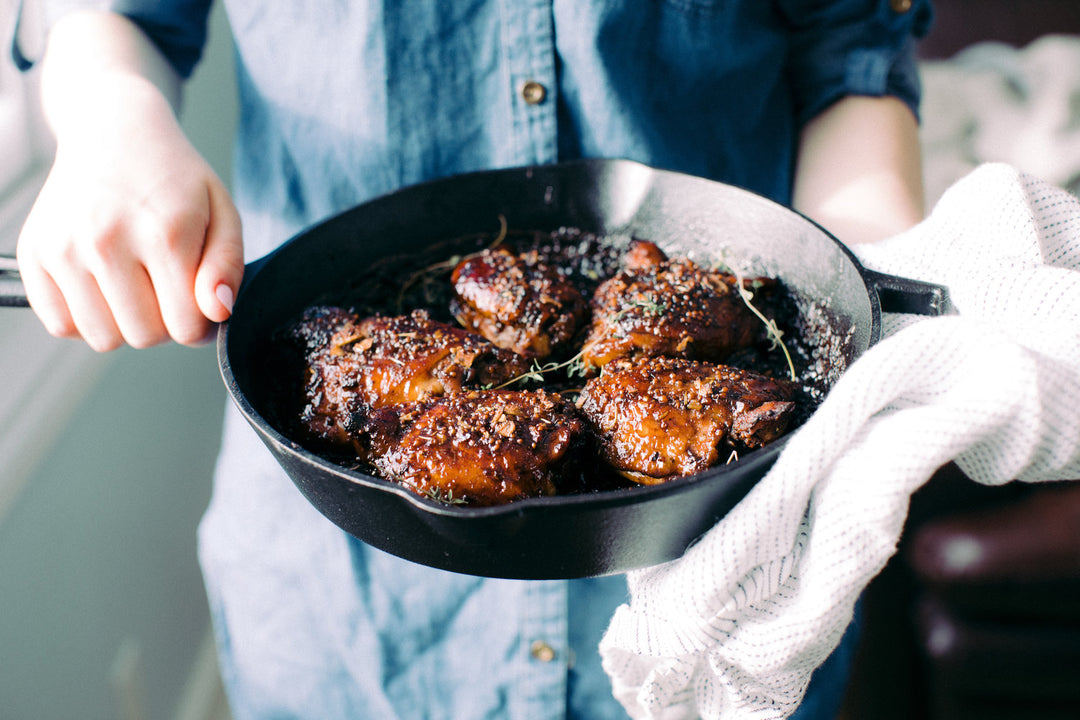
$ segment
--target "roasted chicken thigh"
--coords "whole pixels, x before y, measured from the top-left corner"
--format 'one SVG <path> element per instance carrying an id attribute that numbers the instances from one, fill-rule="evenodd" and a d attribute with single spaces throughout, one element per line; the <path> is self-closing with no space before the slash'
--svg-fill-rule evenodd
<path id="1" fill-rule="evenodd" d="M 526 357 L 540 359 L 560 354 L 573 338 L 587 316 L 588 304 L 574 284 L 555 267 L 543 261 L 536 252 L 516 254 L 502 247 L 488 249 L 466 258 L 457 265 L 451 277 L 455 294 L 451 304 L 452 313 L 462 325 L 479 333 L 496 345 Z"/>
<path id="2" fill-rule="evenodd" d="M 628 478 L 646 485 L 700 472 L 726 459 L 732 450 L 755 449 L 785 433 L 796 408 L 791 384 L 744 370 L 680 358 L 644 357 L 619 359 L 605 365 L 600 376 L 587 381 L 576 403 L 589 419 L 598 435 L 601 455 L 613 467 Z"/>
<path id="3" fill-rule="evenodd" d="M 431 319 L 427 312 L 419 309 L 408 315 L 361 317 L 342 308 L 315 307 L 290 329 L 291 338 L 302 348 L 306 368 L 300 422 L 310 437 L 344 449 L 355 445 L 358 416 L 388 405 L 425 400 L 469 387 L 495 386 L 527 371 L 527 361 L 511 352 L 501 349 L 474 333 Z"/>
<path id="4" fill-rule="evenodd" d="M 544 391 L 485 390 L 464 391 L 421 402 L 386 407 L 371 415 L 367 422 L 368 461 L 382 477 L 398 481 L 419 493 L 446 502 L 466 502 L 472 505 L 493 505 L 580 488 L 583 452 L 589 437 L 584 420 L 573 404 L 555 393 Z"/>
<path id="5" fill-rule="evenodd" d="M 687 259 L 669 259 L 653 242 L 635 241 L 629 250 L 622 270 L 599 286 L 592 299 L 592 321 L 582 352 L 582 363 L 592 371 L 619 357 L 661 355 L 720 362 L 734 351 L 751 346 L 759 338 L 761 324 L 739 296 L 736 278 L 732 275 L 704 267 Z"/>

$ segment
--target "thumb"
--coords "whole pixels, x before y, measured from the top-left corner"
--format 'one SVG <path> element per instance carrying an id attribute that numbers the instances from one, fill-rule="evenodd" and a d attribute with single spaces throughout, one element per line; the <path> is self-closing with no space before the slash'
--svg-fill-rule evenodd
<path id="1" fill-rule="evenodd" d="M 218 183 L 212 183 L 209 188 L 210 220 L 206 233 L 202 256 L 195 278 L 195 297 L 200 310 L 206 318 L 214 322 L 224 322 L 231 314 L 233 303 L 243 275 L 244 266 L 242 238 L 240 217 L 226 189 Z"/>

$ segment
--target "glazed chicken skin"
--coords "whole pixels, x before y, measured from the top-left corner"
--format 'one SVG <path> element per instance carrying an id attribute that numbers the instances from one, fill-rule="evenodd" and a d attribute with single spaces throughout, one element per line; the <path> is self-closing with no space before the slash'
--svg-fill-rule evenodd
<path id="1" fill-rule="evenodd" d="M 630 246 L 621 271 L 598 287 L 592 299 L 592 319 L 581 357 L 585 370 L 592 371 L 620 357 L 662 355 L 722 363 L 732 352 L 752 346 L 760 336 L 762 324 L 740 297 L 736 278 L 729 274 L 703 267 L 687 259 L 669 259 L 654 243 L 637 240 Z"/>
<path id="2" fill-rule="evenodd" d="M 289 330 L 293 341 L 301 346 L 305 367 L 304 388 L 300 418 L 303 429 L 312 438 L 344 450 L 355 446 L 358 417 L 372 410 L 394 404 L 424 400 L 469 388 L 501 384 L 527 371 L 527 362 L 513 353 L 498 348 L 475 333 L 431 319 L 427 311 L 417 310 L 408 315 L 390 317 L 377 315 L 365 318 L 340 308 L 316 306 Z"/>
<path id="3" fill-rule="evenodd" d="M 529 497 L 548 496 L 567 489 L 581 489 L 581 461 L 590 436 L 585 422 L 573 404 L 555 393 L 544 391 L 485 390 L 465 391 L 422 402 L 386 407 L 369 417 L 366 430 L 367 460 L 380 476 L 401 483 L 418 493 L 446 502 L 463 502 L 478 506 L 502 504 Z"/>
<path id="4" fill-rule="evenodd" d="M 735 368 L 679 358 L 645 357 L 617 359 L 606 365 L 599 377 L 588 380 L 576 403 L 590 421 L 599 438 L 600 452 L 605 461 L 626 477 L 643 484 L 656 484 L 702 471 L 727 459 L 731 450 L 755 449 L 784 434 L 795 412 L 794 387 L 789 383 Z"/>
<path id="5" fill-rule="evenodd" d="M 455 295 L 451 304 L 451 312 L 463 326 L 479 333 L 496 345 L 531 359 L 543 359 L 563 352 L 583 324 L 588 312 L 588 303 L 573 283 L 554 267 L 540 260 L 535 251 L 517 255 L 503 247 L 487 249 L 466 258 L 457 265 L 451 277 Z"/>

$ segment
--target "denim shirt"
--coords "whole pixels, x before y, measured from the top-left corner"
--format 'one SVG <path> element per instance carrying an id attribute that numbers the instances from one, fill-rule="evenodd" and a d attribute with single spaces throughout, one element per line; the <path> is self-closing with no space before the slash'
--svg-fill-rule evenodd
<path id="1" fill-rule="evenodd" d="M 919 90 L 912 39 L 926 32 L 930 19 L 928 0 L 752 0 L 456 0 L 434 3 L 418 0 L 263 3 L 250 0 L 225 0 L 237 48 L 241 120 L 234 173 L 234 195 L 246 222 L 249 257 L 261 255 L 302 228 L 354 203 L 421 180 L 477 169 L 546 163 L 578 157 L 621 157 L 717 179 L 749 188 L 786 204 L 790 197 L 793 157 L 798 131 L 805 121 L 845 94 L 896 95 L 916 110 Z M 185 76 L 196 63 L 205 35 L 205 16 L 211 0 L 112 0 L 111 5 L 139 22 Z M 540 89 L 541 100 L 525 98 L 525 85 Z M 62 6 L 106 0 L 50 0 Z"/>
<path id="2" fill-rule="evenodd" d="M 790 198 L 795 141 L 803 123 L 845 94 L 894 95 L 916 109 L 919 92 L 912 40 L 926 31 L 931 12 L 925 0 L 838 0 L 424 0 L 292 2 L 225 1 L 236 44 L 241 113 L 233 180 L 234 197 L 242 214 L 247 259 L 261 256 L 306 226 L 364 200 L 422 180 L 478 169 L 544 163 L 579 157 L 620 157 L 739 184 L 784 203 Z M 510 581 L 463 576 L 413 565 L 348 538 L 307 504 L 235 412 L 230 410 L 210 507 L 199 529 L 200 556 L 235 718 L 414 718 L 467 720 L 624 717 L 600 668 L 597 645 L 614 609 L 628 594 L 623 577 L 568 581 Z M 199 59 L 210 0 L 115 0 L 110 5 L 138 22 L 185 77 Z"/>

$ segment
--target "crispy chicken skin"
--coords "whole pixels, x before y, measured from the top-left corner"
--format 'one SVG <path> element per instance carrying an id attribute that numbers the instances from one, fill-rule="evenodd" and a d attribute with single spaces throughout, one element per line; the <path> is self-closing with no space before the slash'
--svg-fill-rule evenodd
<path id="1" fill-rule="evenodd" d="M 342 308 L 315 307 L 289 330 L 294 342 L 300 345 L 306 361 L 301 425 L 312 438 L 343 449 L 353 446 L 358 415 L 392 404 L 418 401 L 471 387 L 497 385 L 527 371 L 527 361 L 512 353 L 498 348 L 476 334 L 448 324 L 432 320 L 426 311 L 416 310 L 409 315 L 361 317 Z"/>
<path id="2" fill-rule="evenodd" d="M 368 460 L 380 476 L 400 482 L 419 494 L 445 501 L 459 501 L 478 506 L 501 504 L 529 497 L 552 495 L 567 489 L 580 489 L 582 452 L 590 437 L 585 422 L 573 404 L 554 393 L 543 391 L 484 390 L 465 391 L 422 402 L 382 408 L 367 420 Z"/>
<path id="3" fill-rule="evenodd" d="M 553 266 L 541 261 L 534 251 L 517 255 L 502 247 L 487 249 L 464 259 L 457 265 L 451 277 L 455 294 L 451 306 L 452 313 L 462 325 L 479 333 L 496 345 L 526 357 L 540 359 L 559 354 L 565 349 L 587 316 L 588 304 L 576 287 Z"/>
<path id="4" fill-rule="evenodd" d="M 730 450 L 753 449 L 764 445 L 785 433 L 795 409 L 794 390 L 790 384 L 748 371 L 680 358 L 645 357 L 618 359 L 604 366 L 601 376 L 588 380 L 576 403 L 595 427 L 602 457 L 624 476 L 643 484 L 656 484 L 702 471 L 726 459 Z"/>
<path id="5" fill-rule="evenodd" d="M 619 357 L 663 355 L 716 362 L 721 362 L 734 351 L 751 346 L 759 337 L 761 325 L 738 294 L 735 276 L 706 268 L 686 259 L 668 259 L 654 243 L 638 240 L 629 249 L 621 271 L 600 285 L 592 299 L 592 320 L 582 353 L 582 361 L 586 369 L 594 370 Z"/>

